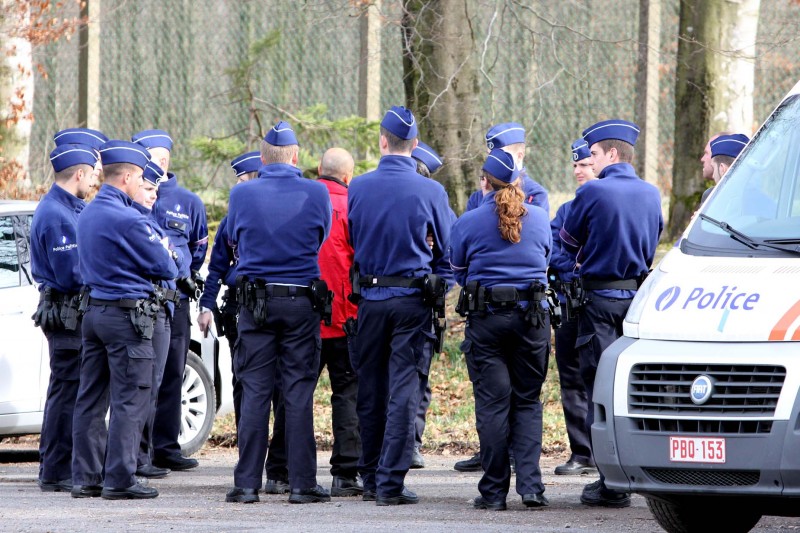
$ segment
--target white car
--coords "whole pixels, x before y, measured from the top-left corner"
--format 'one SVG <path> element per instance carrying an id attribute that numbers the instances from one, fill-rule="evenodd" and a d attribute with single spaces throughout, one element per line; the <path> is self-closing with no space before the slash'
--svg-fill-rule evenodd
<path id="1" fill-rule="evenodd" d="M 2 200 L 0 204 L 0 340 L 0 440 L 5 437 L 40 433 L 50 373 L 48 345 L 41 330 L 35 327 L 31 318 L 37 308 L 39 295 L 31 275 L 29 246 L 31 219 L 38 202 Z M 192 329 L 190 345 L 182 385 L 182 415 L 179 439 L 184 455 L 190 455 L 199 450 L 210 434 L 215 416 L 232 412 L 231 357 L 226 339 L 218 339 L 211 331 L 205 338 L 195 324 Z"/>

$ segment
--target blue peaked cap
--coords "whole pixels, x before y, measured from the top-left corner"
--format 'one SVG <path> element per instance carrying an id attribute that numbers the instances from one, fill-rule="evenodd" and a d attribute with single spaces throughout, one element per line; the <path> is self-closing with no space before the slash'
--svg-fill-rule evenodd
<path id="1" fill-rule="evenodd" d="M 161 167 L 154 162 L 150 161 L 146 165 L 143 172 L 143 179 L 153 184 L 154 185 L 158 185 L 163 182 L 167 181 L 169 178 Z"/>
<path id="2" fill-rule="evenodd" d="M 231 166 L 235 173 L 236 177 L 238 177 L 246 173 L 253 172 L 257 172 L 262 165 L 260 151 L 251 151 L 238 156 L 231 161 Z"/>
<path id="3" fill-rule="evenodd" d="M 722 135 L 720 136 L 710 143 L 711 153 L 712 158 L 720 155 L 724 155 L 736 158 L 745 146 L 750 140 L 746 135 L 740 134 L 733 134 L 731 135 Z"/>
<path id="4" fill-rule="evenodd" d="M 504 147 L 512 144 L 525 143 L 525 129 L 521 124 L 513 122 L 503 123 L 491 127 L 488 131 L 485 137 L 487 148 L 491 150 Z"/>
<path id="5" fill-rule="evenodd" d="M 428 145 L 420 141 L 415 149 L 412 151 L 411 156 L 425 165 L 430 173 L 432 174 L 442 166 L 443 162 L 440 156 Z"/>
<path id="6" fill-rule="evenodd" d="M 401 139 L 408 140 L 415 139 L 418 135 L 418 127 L 414 116 L 412 112 L 404 107 L 400 106 L 392 106 L 385 114 L 381 122 L 380 126 L 384 128 L 396 136 Z"/>
<path id="7" fill-rule="evenodd" d="M 483 171 L 503 182 L 510 183 L 514 181 L 519 175 L 519 171 L 516 167 L 515 159 L 512 155 L 499 148 L 495 148 L 489 154 L 482 168 Z"/>
<path id="8" fill-rule="evenodd" d="M 169 134 L 166 131 L 158 129 L 151 129 L 138 132 L 131 137 L 131 141 L 139 144 L 147 148 L 165 148 L 171 152 L 173 145 L 173 141 Z"/>
<path id="9" fill-rule="evenodd" d="M 123 163 L 132 164 L 144 170 L 151 158 L 149 152 L 140 144 L 122 140 L 110 140 L 101 146 L 99 151 L 103 166 L 107 165 Z"/>
<path id="10" fill-rule="evenodd" d="M 596 123 L 585 130 L 582 133 L 584 139 L 590 147 L 596 143 L 605 140 L 612 139 L 624 141 L 634 146 L 639 135 L 640 131 L 639 127 L 634 123 L 620 119 L 612 119 Z"/>
<path id="11" fill-rule="evenodd" d="M 69 128 L 60 131 L 55 134 L 53 138 L 55 145 L 58 146 L 65 144 L 78 144 L 87 145 L 96 150 L 99 150 L 100 146 L 109 140 L 101 131 L 85 128 Z"/>
<path id="12" fill-rule="evenodd" d="M 264 137 L 264 141 L 273 146 L 280 146 L 299 145 L 295 133 L 290 125 L 284 121 L 279 121 L 276 125 L 271 128 Z"/>
<path id="13" fill-rule="evenodd" d="M 99 158 L 96 150 L 89 145 L 81 144 L 60 144 L 50 154 L 50 160 L 55 172 L 59 172 L 73 166 L 83 164 L 93 167 L 95 166 Z"/>
<path id="14" fill-rule="evenodd" d="M 590 157 L 591 155 L 588 142 L 582 138 L 573 142 L 571 146 L 572 154 L 572 160 L 576 162 Z"/>

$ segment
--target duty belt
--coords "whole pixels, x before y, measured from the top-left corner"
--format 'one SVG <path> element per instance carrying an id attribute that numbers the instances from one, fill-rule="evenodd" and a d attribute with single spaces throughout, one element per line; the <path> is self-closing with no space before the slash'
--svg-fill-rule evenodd
<path id="1" fill-rule="evenodd" d="M 504 288 L 504 292 L 513 291 L 516 295 L 516 301 L 526 301 L 533 302 L 542 301 L 546 299 L 545 287 L 543 286 L 540 290 L 526 289 Z M 485 288 L 485 301 L 490 304 L 499 304 L 509 302 L 508 298 L 496 299 L 492 297 L 493 289 L 491 288 Z"/>
<path id="2" fill-rule="evenodd" d="M 290 286 L 284 285 L 266 284 L 266 291 L 268 296 L 275 297 L 281 297 L 304 296 L 310 297 L 312 293 L 311 289 L 307 286 Z"/>
<path id="3" fill-rule="evenodd" d="M 360 275 L 358 282 L 359 286 L 363 288 L 382 287 L 407 288 L 422 289 L 424 286 L 424 277 L 415 278 L 396 276 L 382 276 Z"/>
<path id="4" fill-rule="evenodd" d="M 610 280 L 590 279 L 582 278 L 583 290 L 637 290 L 641 284 L 640 279 L 636 278 L 632 279 L 616 280 Z"/>
<path id="5" fill-rule="evenodd" d="M 108 300 L 89 297 L 89 305 L 107 306 L 116 307 L 127 309 L 133 309 L 137 307 L 142 300 L 140 299 L 130 299 Z"/>

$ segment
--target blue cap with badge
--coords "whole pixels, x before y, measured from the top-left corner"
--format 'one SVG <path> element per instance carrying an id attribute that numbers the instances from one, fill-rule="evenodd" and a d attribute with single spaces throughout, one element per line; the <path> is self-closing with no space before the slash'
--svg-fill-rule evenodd
<path id="1" fill-rule="evenodd" d="M 576 162 L 590 157 L 591 155 L 588 142 L 582 138 L 573 142 L 571 146 L 572 154 L 572 160 Z"/>
<path id="2" fill-rule="evenodd" d="M 514 144 L 525 143 L 525 129 L 521 124 L 513 122 L 503 123 L 491 127 L 488 131 L 485 137 L 487 148 L 490 150 L 503 147 Z"/>
<path id="3" fill-rule="evenodd" d="M 60 131 L 55 134 L 53 138 L 56 146 L 64 144 L 76 144 L 87 145 L 96 150 L 99 150 L 100 146 L 109 140 L 101 131 L 85 128 L 69 128 Z"/>
<path id="4" fill-rule="evenodd" d="M 99 151 L 103 166 L 114 164 L 126 163 L 135 165 L 144 170 L 151 158 L 149 153 L 142 145 L 135 143 L 122 140 L 110 140 L 101 146 Z"/>
<path id="5" fill-rule="evenodd" d="M 584 139 L 590 147 L 596 143 L 601 141 L 610 139 L 619 140 L 635 146 L 636 141 L 640 132 L 639 127 L 634 123 L 620 119 L 612 119 L 599 122 L 584 130 L 582 134 Z"/>
<path id="6" fill-rule="evenodd" d="M 280 121 L 269 130 L 264 138 L 264 141 L 273 146 L 280 146 L 299 145 L 295 133 L 290 125 L 284 121 Z"/>
<path id="7" fill-rule="evenodd" d="M 427 167 L 429 172 L 432 174 L 442 166 L 443 162 L 439 155 L 428 145 L 420 141 L 417 146 L 412 152 L 411 156 L 421 162 Z"/>
<path id="8" fill-rule="evenodd" d="M 55 172 L 60 172 L 70 167 L 82 164 L 94 167 L 99 159 L 96 151 L 91 146 L 83 144 L 59 144 L 50 154 L 50 160 Z"/>
<path id="9" fill-rule="evenodd" d="M 482 168 L 483 171 L 497 179 L 504 182 L 509 183 L 513 182 L 519 175 L 519 171 L 516 167 L 514 156 L 499 148 L 495 148 L 489 154 Z"/>
<path id="10" fill-rule="evenodd" d="M 260 151 L 251 151 L 238 156 L 231 161 L 231 166 L 237 177 L 250 172 L 257 172 L 262 165 Z"/>
<path id="11" fill-rule="evenodd" d="M 131 137 L 131 141 L 147 148 L 165 148 L 171 152 L 173 145 L 173 141 L 169 134 L 166 131 L 158 129 L 150 129 L 138 132 Z"/>
<path id="12" fill-rule="evenodd" d="M 400 106 L 392 106 L 385 114 L 381 122 L 380 126 L 399 138 L 405 140 L 410 140 L 418 137 L 418 127 L 413 113 L 407 108 Z"/>
<path id="13" fill-rule="evenodd" d="M 729 156 L 735 159 L 750 140 L 746 135 L 740 134 L 732 134 L 730 135 L 722 135 L 718 137 L 710 143 L 711 153 L 711 158 L 721 155 Z"/>
<path id="14" fill-rule="evenodd" d="M 149 182 L 154 185 L 158 185 L 163 182 L 167 181 L 169 178 L 160 166 L 155 163 L 151 161 L 146 164 L 143 173 L 143 179 Z"/>

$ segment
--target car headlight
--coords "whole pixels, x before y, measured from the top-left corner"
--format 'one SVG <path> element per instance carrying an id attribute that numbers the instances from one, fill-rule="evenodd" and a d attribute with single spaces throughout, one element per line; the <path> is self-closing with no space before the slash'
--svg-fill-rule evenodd
<path id="1" fill-rule="evenodd" d="M 651 296 L 653 289 L 664 274 L 660 267 L 660 263 L 647 277 L 643 283 L 639 288 L 628 310 L 625 321 L 634 324 L 639 324 L 643 312 L 646 304 Z"/>

